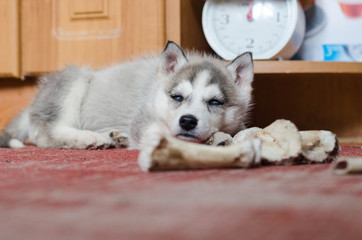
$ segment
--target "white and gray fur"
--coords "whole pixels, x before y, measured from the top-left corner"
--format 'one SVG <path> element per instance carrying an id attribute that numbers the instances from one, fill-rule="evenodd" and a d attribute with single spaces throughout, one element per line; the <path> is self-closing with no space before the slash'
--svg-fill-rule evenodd
<path id="1" fill-rule="evenodd" d="M 213 133 L 219 131 L 234 134 L 245 127 L 245 122 L 251 99 L 253 72 L 253 65 L 251 53 L 244 53 L 228 64 L 218 58 L 192 53 L 185 54 L 179 46 L 169 41 L 160 57 L 151 57 L 124 63 L 100 70 L 91 70 L 85 67 L 70 66 L 62 71 L 44 76 L 40 84 L 40 89 L 37 96 L 28 108 L 23 111 L 15 120 L 8 125 L 0 135 L 0 147 L 22 147 L 25 140 L 33 143 L 42 148 L 62 148 L 93 149 L 113 147 L 120 147 L 143 148 L 140 144 L 145 133 L 151 128 L 157 128 L 162 132 L 188 141 L 203 142 Z"/>

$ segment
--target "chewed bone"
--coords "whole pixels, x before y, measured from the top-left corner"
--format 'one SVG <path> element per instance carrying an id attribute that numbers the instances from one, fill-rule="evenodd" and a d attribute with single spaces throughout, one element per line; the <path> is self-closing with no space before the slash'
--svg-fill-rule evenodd
<path id="1" fill-rule="evenodd" d="M 320 130 L 320 131 L 313 130 L 309 131 L 300 131 L 302 139 L 302 154 L 306 162 L 316 163 L 331 162 L 335 161 L 338 155 L 339 149 L 338 141 L 335 134 L 329 131 Z"/>
<path id="2" fill-rule="evenodd" d="M 139 164 L 143 171 L 166 170 L 196 169 L 215 168 L 224 168 L 237 167 L 246 168 L 259 165 L 260 161 L 260 155 L 261 141 L 258 139 L 254 139 L 250 141 L 246 141 L 239 144 L 235 144 L 224 147 L 211 146 L 187 142 L 171 137 L 163 136 L 159 138 L 155 148 L 151 151 L 140 153 Z"/>
<path id="3" fill-rule="evenodd" d="M 244 131 L 239 132 L 234 138 L 234 143 L 236 143 L 255 138 L 260 138 L 263 144 L 261 152 L 261 156 L 264 162 L 279 164 L 286 164 L 299 156 L 301 152 L 301 137 L 296 126 L 292 122 L 285 120 L 277 120 L 270 125 L 263 129 L 258 128 L 254 128 L 248 129 Z"/>
<path id="4" fill-rule="evenodd" d="M 338 159 L 333 168 L 334 173 L 339 174 L 345 174 L 358 173 L 362 173 L 362 158 L 360 157 L 342 157 Z"/>
<path id="5" fill-rule="evenodd" d="M 139 165 L 143 171 L 166 170 L 238 167 L 247 168 L 260 165 L 288 165 L 306 163 L 316 163 L 331 162 L 335 160 L 338 154 L 339 147 L 335 134 L 328 131 L 298 131 L 297 127 L 291 122 L 287 120 L 277 120 L 270 125 L 263 129 L 259 128 L 250 128 L 242 131 L 236 134 L 233 139 L 230 135 L 223 133 L 216 133 L 212 135 L 206 145 L 199 144 L 182 141 L 172 137 L 168 137 L 158 132 L 150 132 L 144 140 L 144 147 L 141 152 L 139 158 Z"/>
<path id="6" fill-rule="evenodd" d="M 277 120 L 263 129 L 255 127 L 244 130 L 236 134 L 232 140 L 232 144 L 238 143 L 255 138 L 259 138 L 262 142 L 261 157 L 264 164 L 286 165 L 306 163 L 316 163 L 331 162 L 335 160 L 338 154 L 338 142 L 335 134 L 329 131 L 320 130 L 302 131 L 298 131 L 297 127 L 291 122 L 287 120 Z M 217 141 L 222 142 L 219 136 Z"/>

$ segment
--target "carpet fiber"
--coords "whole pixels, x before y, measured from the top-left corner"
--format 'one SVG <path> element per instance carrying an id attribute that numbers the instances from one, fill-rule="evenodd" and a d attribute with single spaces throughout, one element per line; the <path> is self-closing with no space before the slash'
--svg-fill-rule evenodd
<path id="1" fill-rule="evenodd" d="M 288 166 L 274 166 L 251 169 L 230 169 L 144 173 L 140 171 L 136 161 L 139 152 L 119 149 L 93 151 L 73 150 L 45 150 L 34 147 L 28 147 L 18 150 L 0 149 L 0 240 L 35 239 L 39 240 L 78 239 L 155 239 L 159 240 L 198 239 L 265 239 L 272 240 L 295 239 L 329 239 L 362 239 L 362 175 L 339 176 L 332 173 L 332 164 Z M 342 147 L 341 156 L 362 156 L 361 147 L 353 147 Z"/>

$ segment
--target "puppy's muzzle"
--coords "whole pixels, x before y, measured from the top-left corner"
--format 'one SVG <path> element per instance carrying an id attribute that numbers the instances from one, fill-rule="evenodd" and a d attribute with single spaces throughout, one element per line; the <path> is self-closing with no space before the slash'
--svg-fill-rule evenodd
<path id="1" fill-rule="evenodd" d="M 180 127 L 185 130 L 188 131 L 195 129 L 198 123 L 198 119 L 195 116 L 191 115 L 185 115 L 180 118 L 179 123 Z"/>

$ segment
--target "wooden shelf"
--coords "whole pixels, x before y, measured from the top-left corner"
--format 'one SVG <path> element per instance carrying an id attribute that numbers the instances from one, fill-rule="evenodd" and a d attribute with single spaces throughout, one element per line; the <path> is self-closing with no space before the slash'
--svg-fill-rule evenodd
<path id="1" fill-rule="evenodd" d="M 300 61 L 255 61 L 255 73 L 258 74 L 362 74 L 362 63 L 356 62 L 322 62 Z"/>
<path id="2" fill-rule="evenodd" d="M 206 40 L 202 29 L 201 18 L 204 1 L 184 0 L 175 0 L 171 1 L 166 1 L 166 39 L 175 41 L 180 44 L 184 48 L 189 50 L 194 49 L 201 52 L 213 53 L 213 52 Z M 262 74 L 326 74 L 362 74 L 362 63 L 346 62 L 322 62 L 300 61 L 281 61 L 273 60 L 271 61 L 255 61 L 255 74 Z"/>

